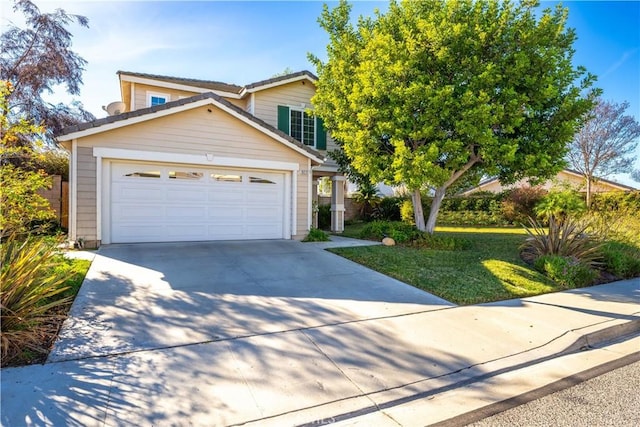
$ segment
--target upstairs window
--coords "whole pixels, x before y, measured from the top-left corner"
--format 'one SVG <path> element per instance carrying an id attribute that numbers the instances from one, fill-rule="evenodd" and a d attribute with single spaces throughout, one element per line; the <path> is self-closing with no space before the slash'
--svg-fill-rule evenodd
<path id="1" fill-rule="evenodd" d="M 148 107 L 151 107 L 164 104 L 168 102 L 170 98 L 168 94 L 156 93 L 151 92 L 147 92 L 147 103 Z"/>
<path id="2" fill-rule="evenodd" d="M 322 150 L 326 150 L 326 132 L 323 127 L 322 120 L 313 116 L 302 110 L 293 108 L 286 106 L 278 106 L 278 129 L 284 132 L 305 145 L 307 145 Z"/>

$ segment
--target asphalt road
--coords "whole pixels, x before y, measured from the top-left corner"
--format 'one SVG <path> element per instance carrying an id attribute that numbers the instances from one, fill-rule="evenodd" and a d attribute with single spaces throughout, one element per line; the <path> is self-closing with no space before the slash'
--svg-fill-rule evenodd
<path id="1" fill-rule="evenodd" d="M 525 426 L 529 427 L 568 426 L 572 427 L 599 426 L 633 427 L 640 426 L 640 361 L 614 370 L 561 391 L 556 392 L 469 425 L 473 427 L 502 427 Z"/>

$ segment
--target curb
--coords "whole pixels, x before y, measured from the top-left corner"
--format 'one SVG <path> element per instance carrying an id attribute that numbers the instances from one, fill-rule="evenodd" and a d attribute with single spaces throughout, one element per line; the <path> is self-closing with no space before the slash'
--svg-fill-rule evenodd
<path id="1" fill-rule="evenodd" d="M 552 393 L 566 389 L 587 380 L 635 362 L 640 362 L 640 350 L 626 353 L 615 351 L 611 352 L 620 356 L 601 363 L 596 361 L 594 365 L 588 368 L 528 391 L 520 393 L 508 398 L 496 401 L 463 413 L 428 425 L 434 427 L 445 427 L 464 426 L 540 398 Z M 510 371 L 502 372 L 495 376 L 479 379 L 479 382 L 506 374 L 513 374 L 528 368 L 540 366 L 546 363 L 553 363 L 556 358 L 559 362 L 564 357 L 578 357 L 579 353 L 584 353 L 590 350 L 606 350 L 608 346 L 622 345 L 635 338 L 640 338 L 640 318 L 585 334 L 578 339 L 563 351 L 549 356 L 540 361 L 533 361 L 527 366 L 516 367 Z M 474 384 L 463 384 L 463 387 Z M 527 375 L 521 371 L 521 375 Z M 635 346 L 634 350 L 639 347 Z"/>

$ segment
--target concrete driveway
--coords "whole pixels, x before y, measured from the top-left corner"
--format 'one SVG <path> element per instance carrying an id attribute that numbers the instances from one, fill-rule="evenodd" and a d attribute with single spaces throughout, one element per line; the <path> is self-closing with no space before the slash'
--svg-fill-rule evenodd
<path id="1" fill-rule="evenodd" d="M 323 250 L 323 247 L 360 244 L 350 239 L 337 238 L 331 243 L 304 243 L 293 241 L 262 241 L 108 245 L 99 250 L 50 357 L 49 362 L 117 354 L 262 335 L 433 310 L 452 306 L 448 302 Z"/>

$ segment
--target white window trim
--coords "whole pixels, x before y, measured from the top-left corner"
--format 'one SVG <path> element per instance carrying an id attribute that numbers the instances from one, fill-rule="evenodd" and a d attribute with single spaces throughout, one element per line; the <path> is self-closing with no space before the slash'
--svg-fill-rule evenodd
<path id="1" fill-rule="evenodd" d="M 146 107 L 151 107 L 151 98 L 154 97 L 158 97 L 163 98 L 165 99 L 165 103 L 171 102 L 171 98 L 170 94 L 158 92 L 148 91 L 146 93 L 147 104 Z"/>
<path id="2" fill-rule="evenodd" d="M 304 137 L 304 114 L 311 116 L 313 119 L 314 132 L 313 135 L 313 143 L 310 145 L 304 143 L 304 141 L 299 141 L 304 145 L 315 149 L 316 145 L 317 135 L 316 136 L 317 128 L 316 117 L 308 114 L 306 109 L 302 107 L 293 106 L 289 105 L 289 130 L 288 134 L 293 137 L 291 134 L 292 120 L 291 111 L 297 111 L 302 112 L 302 134 Z"/>

